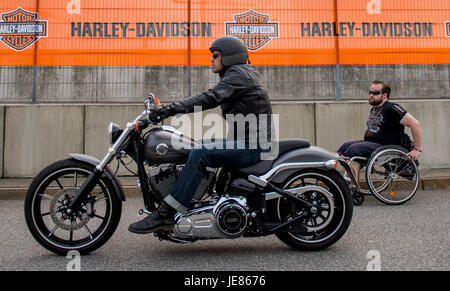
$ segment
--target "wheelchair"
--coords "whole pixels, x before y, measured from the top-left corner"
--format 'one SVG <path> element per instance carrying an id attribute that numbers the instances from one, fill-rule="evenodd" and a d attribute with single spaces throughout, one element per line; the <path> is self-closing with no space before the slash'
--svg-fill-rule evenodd
<path id="1" fill-rule="evenodd" d="M 365 195 L 374 195 L 377 200 L 389 205 L 398 205 L 403 204 L 410 200 L 415 194 L 418 188 L 420 179 L 418 165 L 418 161 L 412 161 L 407 156 L 408 151 L 403 147 L 395 145 L 389 145 L 381 147 L 374 151 L 368 159 L 364 157 L 356 157 L 350 158 L 341 156 L 339 160 L 345 171 L 344 177 L 349 185 L 353 195 L 353 202 L 355 206 L 362 205 Z M 353 160 L 361 164 L 361 172 L 365 166 L 365 181 L 357 181 L 350 166 Z"/>

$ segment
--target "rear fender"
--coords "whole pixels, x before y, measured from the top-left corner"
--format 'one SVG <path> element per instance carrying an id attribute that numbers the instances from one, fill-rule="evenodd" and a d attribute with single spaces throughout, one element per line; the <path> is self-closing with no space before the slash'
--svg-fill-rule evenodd
<path id="1" fill-rule="evenodd" d="M 108 167 L 105 167 L 103 175 L 105 176 L 111 181 L 116 193 L 117 193 L 118 198 L 123 201 L 127 201 L 124 193 L 123 188 L 120 182 L 117 178 Z M 97 166 L 101 161 L 94 157 L 82 154 L 78 154 L 73 153 L 69 154 L 69 156 L 74 159 L 80 161 L 88 163 L 94 166 Z"/>
<path id="2" fill-rule="evenodd" d="M 283 164 L 294 163 L 311 163 L 310 168 L 319 168 L 325 170 L 329 170 L 335 167 L 330 167 L 330 163 L 322 166 L 318 166 L 318 164 L 325 163 L 339 159 L 337 154 L 316 146 L 312 146 L 307 148 L 303 148 L 287 152 L 278 158 L 274 163 L 273 168 Z M 271 178 L 270 182 L 279 184 L 283 182 L 290 176 L 299 170 L 299 168 L 288 168 L 288 169 L 281 171 L 276 174 Z M 307 164 L 300 169 L 307 169 L 308 165 Z"/>

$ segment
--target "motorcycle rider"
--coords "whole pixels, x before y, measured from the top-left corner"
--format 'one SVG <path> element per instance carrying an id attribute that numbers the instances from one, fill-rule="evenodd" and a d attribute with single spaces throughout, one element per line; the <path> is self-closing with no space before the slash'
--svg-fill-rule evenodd
<path id="1" fill-rule="evenodd" d="M 247 63 L 248 59 L 248 52 L 244 43 L 239 38 L 228 36 L 222 36 L 213 41 L 209 49 L 212 54 L 211 63 L 212 72 L 220 75 L 220 81 L 212 89 L 178 102 L 156 108 L 152 112 L 149 117 L 150 121 L 157 122 L 180 113 L 184 114 L 193 112 L 195 107 L 200 106 L 204 110 L 221 106 L 222 116 L 229 121 L 228 116 L 245 116 L 253 115 L 257 117 L 265 115 L 267 122 L 260 122 L 261 119 L 256 118 L 258 124 L 245 123 L 245 134 L 237 134 L 240 129 L 235 118 L 231 125 L 234 130 L 230 132 L 232 138 L 224 140 L 217 140 L 213 143 L 203 143 L 202 147 L 193 149 L 190 153 L 187 161 L 178 178 L 172 193 L 166 197 L 160 204 L 158 210 L 154 212 L 144 219 L 130 225 L 129 230 L 135 233 L 149 233 L 169 228 L 175 223 L 174 217 L 177 212 L 185 213 L 204 175 L 205 167 L 219 168 L 224 167 L 244 167 L 261 161 L 261 152 L 267 151 L 271 138 L 271 118 L 272 110 L 270 100 L 254 67 Z M 256 133 L 256 140 L 252 134 Z"/>

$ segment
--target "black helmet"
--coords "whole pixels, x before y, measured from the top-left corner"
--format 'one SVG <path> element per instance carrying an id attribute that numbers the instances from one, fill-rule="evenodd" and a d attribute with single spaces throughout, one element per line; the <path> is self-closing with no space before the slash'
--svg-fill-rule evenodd
<path id="1" fill-rule="evenodd" d="M 237 64 L 245 64 L 248 58 L 247 48 L 243 41 L 238 38 L 230 36 L 223 36 L 216 39 L 211 45 L 210 50 L 211 52 L 216 51 L 220 51 L 222 54 L 221 62 L 223 66 L 229 66 Z"/>

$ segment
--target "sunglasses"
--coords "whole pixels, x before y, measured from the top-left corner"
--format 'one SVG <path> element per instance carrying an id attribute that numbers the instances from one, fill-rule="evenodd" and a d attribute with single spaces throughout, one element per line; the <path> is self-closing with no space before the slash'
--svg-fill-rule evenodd
<path id="1" fill-rule="evenodd" d="M 377 90 L 373 90 L 375 91 L 369 91 L 369 95 L 373 95 L 376 96 L 383 93 L 384 92 Z"/>
<path id="2" fill-rule="evenodd" d="M 215 59 L 216 59 L 220 56 L 222 55 L 220 54 L 214 54 L 211 56 Z"/>

